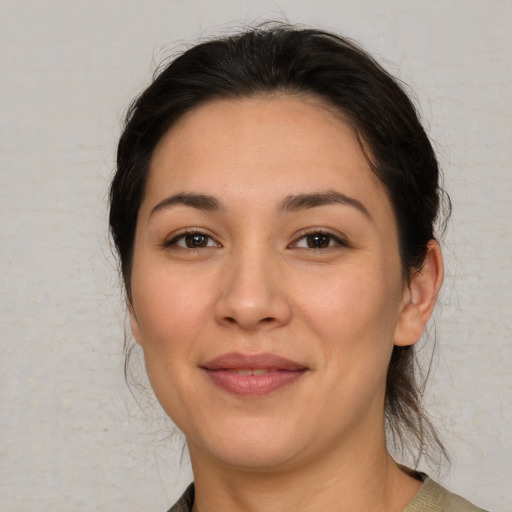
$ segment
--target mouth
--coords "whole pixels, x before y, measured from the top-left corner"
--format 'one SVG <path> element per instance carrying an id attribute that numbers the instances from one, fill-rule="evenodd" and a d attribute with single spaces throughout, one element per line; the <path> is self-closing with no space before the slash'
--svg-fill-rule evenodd
<path id="1" fill-rule="evenodd" d="M 225 369 L 225 371 L 231 371 L 239 375 L 262 375 L 266 374 L 270 372 L 270 370 L 264 369 L 239 369 L 231 370 Z"/>
<path id="2" fill-rule="evenodd" d="M 261 396 L 269 394 L 290 385 L 301 377 L 307 372 L 308 368 L 294 361 L 271 354 L 245 355 L 237 353 L 229 353 L 216 358 L 200 366 L 215 385 L 232 394 L 244 396 Z"/>

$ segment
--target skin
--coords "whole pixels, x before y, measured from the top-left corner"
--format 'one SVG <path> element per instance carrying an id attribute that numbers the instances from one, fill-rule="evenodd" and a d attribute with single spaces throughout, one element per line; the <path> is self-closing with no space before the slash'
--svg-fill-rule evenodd
<path id="1" fill-rule="evenodd" d="M 130 314 L 133 335 L 143 349 L 149 378 L 161 406 L 187 437 L 196 483 L 195 511 L 322 510 L 402 510 L 421 484 L 399 468 L 388 455 L 385 444 L 384 411 L 386 373 L 393 346 L 415 344 L 431 314 L 442 279 L 442 260 L 438 244 L 431 241 L 424 266 L 406 283 L 398 251 L 398 235 L 394 213 L 384 186 L 372 172 L 351 128 L 314 97 L 272 96 L 209 102 L 186 114 L 161 140 L 153 156 L 146 190 L 138 217 L 133 262 Z M 271 353 L 299 363 L 308 370 L 290 385 L 259 397 L 238 396 L 217 387 L 201 366 L 228 351 L 249 354 Z M 343 194 L 353 202 L 290 206 L 290 196 L 328 193 Z M 211 195 L 218 207 L 178 200 L 166 201 L 177 194 Z M 191 232 L 199 232 L 200 247 L 193 248 Z M 319 234 L 322 248 L 314 248 L 314 233 Z"/>

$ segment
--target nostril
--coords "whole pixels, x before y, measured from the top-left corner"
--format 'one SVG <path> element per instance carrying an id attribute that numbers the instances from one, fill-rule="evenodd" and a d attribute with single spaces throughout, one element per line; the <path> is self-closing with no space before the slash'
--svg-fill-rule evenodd
<path id="1" fill-rule="evenodd" d="M 240 287 L 225 294 L 218 298 L 214 306 L 214 316 L 216 321 L 226 326 L 238 326 L 243 329 L 248 330 L 261 328 L 270 329 L 287 323 L 291 317 L 291 309 L 288 303 L 282 295 L 275 293 L 272 296 L 267 288 L 265 294 L 261 293 L 253 293 L 250 295 L 252 288 Z"/>
<path id="2" fill-rule="evenodd" d="M 276 319 L 273 317 L 265 317 L 256 322 L 257 323 L 261 325 L 263 324 L 264 325 L 273 323 Z M 240 322 L 236 320 L 237 319 L 231 316 L 227 316 L 223 318 L 225 322 L 231 324 L 236 324 L 240 323 Z"/>

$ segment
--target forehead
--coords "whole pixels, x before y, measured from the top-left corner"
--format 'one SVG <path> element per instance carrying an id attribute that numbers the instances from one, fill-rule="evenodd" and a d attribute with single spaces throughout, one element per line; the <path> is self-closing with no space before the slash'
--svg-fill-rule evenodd
<path id="1" fill-rule="evenodd" d="M 152 158 L 145 196 L 163 196 L 180 191 L 194 191 L 223 196 L 233 194 L 244 201 L 261 202 L 262 198 L 268 198 L 316 190 L 340 189 L 341 192 L 364 197 L 370 194 L 373 203 L 378 195 L 387 198 L 383 185 L 371 170 L 354 130 L 338 113 L 316 98 L 285 95 L 216 100 L 202 105 L 184 115 L 164 136 L 158 145 Z"/>

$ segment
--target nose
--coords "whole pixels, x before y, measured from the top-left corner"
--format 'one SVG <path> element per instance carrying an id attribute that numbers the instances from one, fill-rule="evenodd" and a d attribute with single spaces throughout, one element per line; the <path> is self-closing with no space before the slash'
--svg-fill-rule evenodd
<path id="1" fill-rule="evenodd" d="M 286 282 L 278 264 L 268 251 L 242 251 L 226 263 L 221 281 L 221 289 L 215 305 L 215 318 L 217 322 L 226 325 L 235 325 L 244 330 L 271 329 L 285 325 L 290 321 L 292 314 L 292 309 L 286 293 Z"/>

